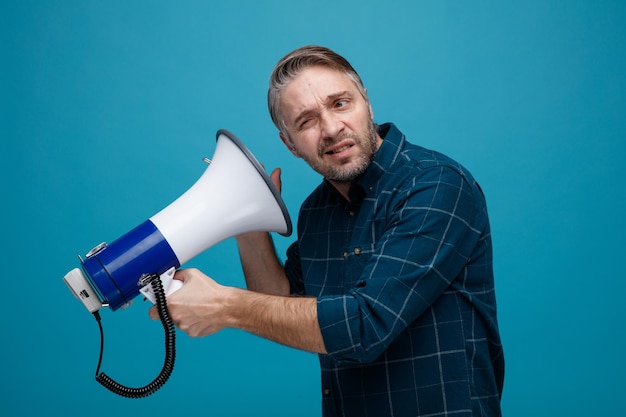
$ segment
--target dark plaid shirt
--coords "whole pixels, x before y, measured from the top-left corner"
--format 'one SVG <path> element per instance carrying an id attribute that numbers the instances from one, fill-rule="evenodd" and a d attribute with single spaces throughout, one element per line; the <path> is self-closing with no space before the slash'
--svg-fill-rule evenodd
<path id="1" fill-rule="evenodd" d="M 441 154 L 410 144 L 392 123 L 378 128 L 383 142 L 372 164 L 350 191 L 350 204 L 325 180 L 303 203 L 298 220 L 298 240 L 288 248 L 285 268 L 290 279 L 293 293 L 318 297 L 318 318 L 328 355 L 320 355 L 322 379 L 322 407 L 324 416 L 384 417 L 389 416 L 499 416 L 504 373 L 504 358 L 497 324 L 489 221 L 483 192 L 469 172 L 456 162 Z"/>

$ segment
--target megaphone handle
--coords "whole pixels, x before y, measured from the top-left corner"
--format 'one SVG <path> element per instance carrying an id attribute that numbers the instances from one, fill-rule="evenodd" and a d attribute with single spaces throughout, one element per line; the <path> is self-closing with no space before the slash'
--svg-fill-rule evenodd
<path id="1" fill-rule="evenodd" d="M 166 296 L 168 296 L 177 290 L 182 287 L 183 283 L 181 281 L 173 279 L 176 269 L 174 266 L 159 276 Z M 148 284 L 140 289 L 140 293 L 153 304 L 157 305 L 154 291 L 152 285 Z"/>

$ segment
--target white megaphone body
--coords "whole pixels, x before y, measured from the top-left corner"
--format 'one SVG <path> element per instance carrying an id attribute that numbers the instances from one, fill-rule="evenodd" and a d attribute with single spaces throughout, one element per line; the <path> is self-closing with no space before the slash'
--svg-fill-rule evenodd
<path id="1" fill-rule="evenodd" d="M 196 183 L 170 205 L 110 244 L 102 243 L 91 250 L 81 262 L 82 270 L 76 267 L 63 278 L 73 293 L 91 313 L 105 306 L 115 310 L 126 305 L 149 286 L 142 281 L 147 275 L 172 276 L 175 269 L 205 250 L 221 241 L 247 232 L 258 231 L 276 232 L 286 236 L 291 235 L 292 227 L 290 217 L 279 193 L 258 161 L 239 139 L 226 130 L 218 130 L 217 143 L 213 158 L 208 167 Z"/>

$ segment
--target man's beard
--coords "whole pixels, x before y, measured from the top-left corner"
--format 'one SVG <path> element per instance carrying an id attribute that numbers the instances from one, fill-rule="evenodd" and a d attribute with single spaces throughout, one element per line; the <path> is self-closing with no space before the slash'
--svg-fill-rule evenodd
<path id="1" fill-rule="evenodd" d="M 370 120 L 366 134 L 362 136 L 357 133 L 342 135 L 334 139 L 333 143 L 321 143 L 318 152 L 318 158 L 307 158 L 306 161 L 314 170 L 328 180 L 343 183 L 351 183 L 364 173 L 375 157 L 377 148 L 377 136 L 376 125 Z M 325 148 L 348 138 L 355 140 L 355 146 L 360 146 L 360 153 L 355 160 L 351 162 L 346 166 L 342 165 L 338 166 L 326 163 L 323 158 Z"/>

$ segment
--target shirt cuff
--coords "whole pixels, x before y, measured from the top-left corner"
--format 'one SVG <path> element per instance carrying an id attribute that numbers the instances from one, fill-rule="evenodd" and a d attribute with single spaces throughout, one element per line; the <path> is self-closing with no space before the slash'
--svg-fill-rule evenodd
<path id="1" fill-rule="evenodd" d="M 318 321 L 327 353 L 339 360 L 345 360 L 351 362 L 361 362 L 364 358 L 364 352 L 361 341 L 360 330 L 360 317 L 358 303 L 354 297 L 350 295 L 339 295 L 337 296 L 323 296 L 318 298 L 317 305 L 317 309 Z"/>

